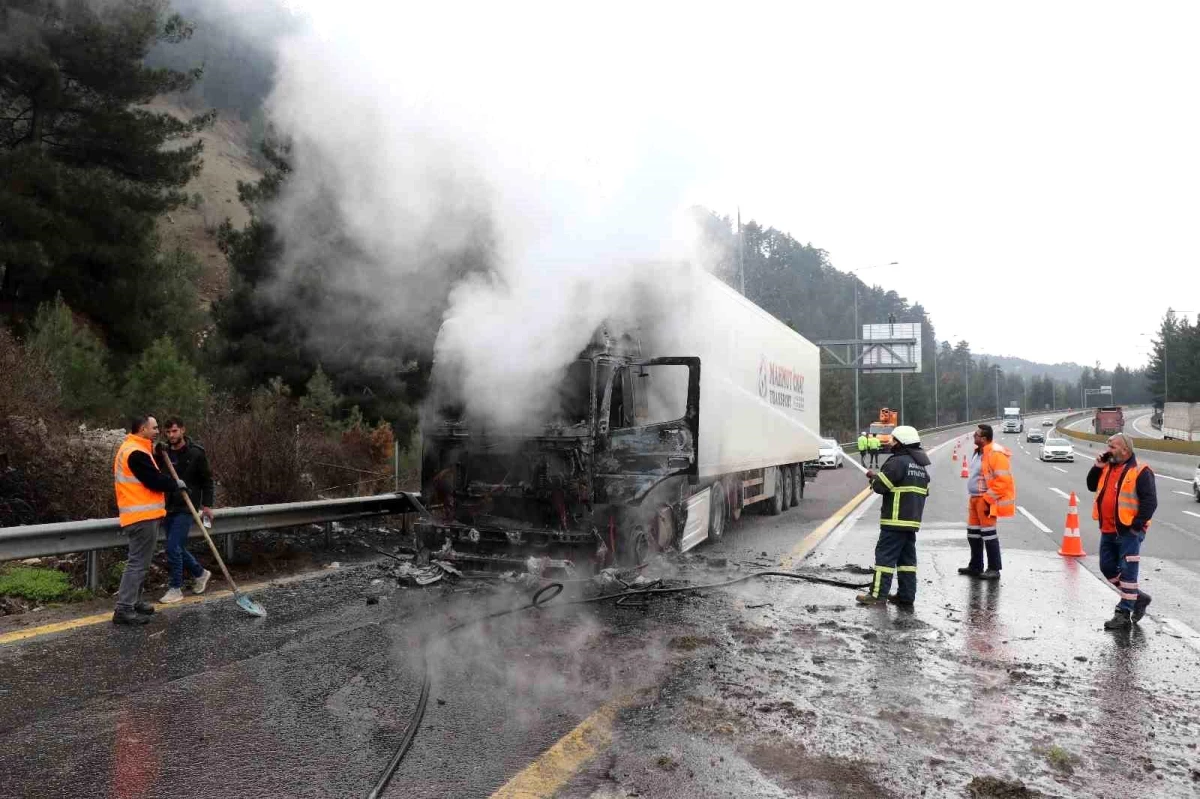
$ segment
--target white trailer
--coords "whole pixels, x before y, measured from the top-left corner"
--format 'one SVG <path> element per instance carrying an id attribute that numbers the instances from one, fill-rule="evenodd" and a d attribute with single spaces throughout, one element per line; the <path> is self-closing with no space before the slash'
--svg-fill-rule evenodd
<path id="1" fill-rule="evenodd" d="M 1187 441 L 1200 441 L 1200 403 L 1168 402 L 1164 407 L 1162 420 L 1162 431 L 1164 439 Z"/>

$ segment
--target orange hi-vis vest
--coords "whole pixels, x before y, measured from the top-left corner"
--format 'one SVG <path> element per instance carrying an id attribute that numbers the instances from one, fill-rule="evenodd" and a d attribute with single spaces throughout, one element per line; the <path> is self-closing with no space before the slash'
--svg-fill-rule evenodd
<path id="1" fill-rule="evenodd" d="M 1011 470 L 1010 453 L 1006 448 L 991 441 L 983 447 L 981 461 L 981 476 L 987 487 L 984 496 L 996 517 L 1014 517 L 1016 512 L 1016 490 Z"/>
<path id="2" fill-rule="evenodd" d="M 1121 481 L 1117 499 L 1117 517 L 1121 525 L 1129 528 L 1135 519 L 1140 507 L 1136 489 L 1137 480 L 1146 466 L 1140 464 L 1126 471 Z M 1093 504 L 1092 517 L 1095 521 L 1100 519 L 1100 510 L 1101 496 L 1107 486 L 1106 481 L 1112 466 L 1106 463 L 1103 468 L 1099 477 L 1098 489 Z M 1149 530 L 1151 522 L 1147 521 L 1145 525 L 1145 530 Z M 1118 469 L 1123 465 L 1118 464 Z"/>
<path id="3" fill-rule="evenodd" d="M 148 489 L 134 474 L 129 467 L 129 456 L 136 451 L 144 452 L 153 460 L 151 440 L 129 433 L 117 452 L 114 461 L 114 484 L 119 514 L 120 527 L 124 527 L 143 521 L 166 517 L 165 493 Z"/>

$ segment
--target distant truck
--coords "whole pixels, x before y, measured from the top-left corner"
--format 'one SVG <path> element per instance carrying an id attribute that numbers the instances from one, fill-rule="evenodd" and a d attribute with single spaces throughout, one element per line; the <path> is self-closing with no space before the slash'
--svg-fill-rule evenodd
<path id="1" fill-rule="evenodd" d="M 1005 407 L 1003 415 L 1003 433 L 1020 433 L 1024 431 L 1023 418 L 1020 407 Z"/>
<path id="2" fill-rule="evenodd" d="M 1167 402 L 1164 407 L 1162 417 L 1162 431 L 1164 439 L 1187 441 L 1200 441 L 1200 403 Z"/>
<path id="3" fill-rule="evenodd" d="M 683 267 L 656 278 L 674 291 L 671 304 L 655 304 L 651 316 L 599 327 L 584 350 L 540 394 L 555 400 L 518 429 L 491 429 L 485 419 L 473 418 L 455 370 L 464 368 L 447 353 L 434 364 L 435 397 L 422 431 L 422 494 L 430 514 L 417 524 L 420 544 L 433 550 L 449 544 L 461 555 L 499 558 L 516 550 L 598 567 L 614 563 L 640 565 L 656 550 L 688 550 L 708 538 L 719 539 L 746 508 L 760 507 L 774 516 L 799 503 L 819 467 L 820 356 L 818 347 L 717 279 L 698 269 Z M 471 323 L 451 318 L 444 326 Z"/>
<path id="4" fill-rule="evenodd" d="M 1101 435 L 1110 435 L 1123 432 L 1124 426 L 1123 408 L 1116 406 L 1109 407 L 1099 407 L 1094 410 L 1094 433 Z"/>
<path id="5" fill-rule="evenodd" d="M 1153 428 L 1161 431 L 1163 424 L 1163 417 L 1164 407 L 1162 402 L 1155 402 L 1153 406 L 1153 411 L 1150 419 L 1150 423 Z"/>
<path id="6" fill-rule="evenodd" d="M 892 439 L 892 432 L 899 423 L 899 412 L 885 407 L 880 410 L 878 421 L 873 423 L 869 427 L 869 432 L 877 437 L 880 441 L 882 449 L 886 451 L 891 445 Z"/>

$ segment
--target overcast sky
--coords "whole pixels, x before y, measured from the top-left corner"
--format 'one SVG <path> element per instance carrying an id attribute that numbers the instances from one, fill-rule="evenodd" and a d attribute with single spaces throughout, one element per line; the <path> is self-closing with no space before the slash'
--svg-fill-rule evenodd
<path id="1" fill-rule="evenodd" d="M 1200 3 L 810 3 L 531 5 L 402 5 L 364 0 L 303 0 L 324 36 L 342 40 L 399 101 L 425 103 L 447 128 L 483 131 L 471 146 L 495 159 L 498 174 L 523 173 L 522 201 L 529 200 L 530 175 L 543 176 L 556 193 L 563 178 L 600 201 L 656 195 L 646 208 L 698 204 L 777 227 L 829 252 L 835 266 L 849 270 L 897 260 L 901 265 L 864 272 L 862 277 L 925 304 L 941 338 L 967 338 L 975 351 L 1040 360 L 1140 364 L 1164 310 L 1200 311 L 1200 257 L 1194 227 L 1200 215 L 1200 129 L 1195 89 L 1200 71 Z M 649 237 L 670 229 L 671 219 L 620 219 L 618 235 Z"/>

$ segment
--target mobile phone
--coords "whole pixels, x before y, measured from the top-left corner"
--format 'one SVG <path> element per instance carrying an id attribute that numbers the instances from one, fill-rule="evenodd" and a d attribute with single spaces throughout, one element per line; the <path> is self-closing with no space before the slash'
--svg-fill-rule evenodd
<path id="1" fill-rule="evenodd" d="M 1112 456 L 1111 452 L 1106 451 L 1100 455 L 1100 460 L 1107 463 L 1111 461 Z"/>

